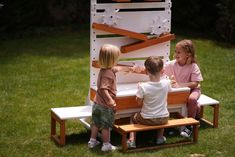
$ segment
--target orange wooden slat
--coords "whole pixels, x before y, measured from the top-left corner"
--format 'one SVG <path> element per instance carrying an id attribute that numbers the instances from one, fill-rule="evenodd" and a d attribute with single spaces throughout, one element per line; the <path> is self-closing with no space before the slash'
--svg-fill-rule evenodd
<path id="1" fill-rule="evenodd" d="M 117 34 L 126 36 L 137 39 L 142 40 L 148 40 L 148 37 L 146 35 L 139 33 L 138 33 L 131 31 L 127 30 L 114 27 L 106 25 L 107 24 L 103 24 L 93 23 L 92 26 L 92 28 L 108 32 Z"/>
<path id="2" fill-rule="evenodd" d="M 136 97 L 134 94 L 133 96 L 119 97 L 118 96 L 115 100 L 117 105 L 116 107 L 117 111 L 119 110 L 132 109 L 137 108 L 139 108 L 142 107 L 138 105 L 136 101 Z M 170 92 L 168 93 L 168 97 L 167 102 L 168 100 L 168 105 L 182 104 L 186 104 L 189 95 L 189 91 L 184 91 L 186 92 Z M 95 100 L 94 99 L 96 92 L 94 89 L 90 88 L 90 99 L 93 100 Z"/>
<path id="3" fill-rule="evenodd" d="M 135 124 L 121 125 L 120 124 L 119 129 L 124 130 L 126 132 L 132 132 L 132 131 L 134 132 L 150 130 L 165 128 L 176 127 L 176 126 L 191 125 L 199 124 L 199 122 L 193 118 L 184 118 L 180 119 L 176 119 L 170 120 L 169 119 L 168 124 L 161 125 L 157 125 L 153 126 L 147 125 Z"/>
<path id="4" fill-rule="evenodd" d="M 173 34 L 168 34 L 161 36 L 161 37 L 149 39 L 149 40 L 138 42 L 126 45 L 121 47 L 121 52 L 124 53 L 128 53 L 132 51 L 144 48 L 155 45 L 161 43 L 171 40 L 175 39 L 175 35 Z"/>

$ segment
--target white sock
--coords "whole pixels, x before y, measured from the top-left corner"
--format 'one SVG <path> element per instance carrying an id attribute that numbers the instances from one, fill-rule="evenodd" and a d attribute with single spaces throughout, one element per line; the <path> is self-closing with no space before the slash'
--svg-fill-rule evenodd
<path id="1" fill-rule="evenodd" d="M 96 142 L 96 139 L 92 138 L 90 138 L 90 142 Z"/>
<path id="2" fill-rule="evenodd" d="M 111 144 L 108 142 L 103 143 L 104 146 L 107 146 Z"/>

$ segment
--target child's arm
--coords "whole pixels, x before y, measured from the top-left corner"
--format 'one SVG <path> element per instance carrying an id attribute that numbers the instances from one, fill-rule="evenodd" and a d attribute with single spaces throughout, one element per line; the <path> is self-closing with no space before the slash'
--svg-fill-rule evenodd
<path id="1" fill-rule="evenodd" d="M 107 105 L 108 105 L 113 109 L 115 110 L 116 103 L 114 99 L 113 101 L 113 99 L 110 95 L 107 89 L 101 89 L 100 91 L 104 97 L 104 100 L 108 100 L 106 101 Z"/>
<path id="2" fill-rule="evenodd" d="M 181 87 L 188 87 L 192 89 L 193 88 L 194 88 L 198 87 L 199 83 L 198 81 L 192 81 L 194 82 L 182 83 L 175 83 L 179 85 L 176 86 Z"/>
<path id="3" fill-rule="evenodd" d="M 173 74 L 170 78 L 172 87 L 176 88 L 183 87 L 188 87 L 192 89 L 193 88 L 194 88 L 198 87 L 199 83 L 198 81 L 194 81 L 186 83 L 180 83 L 176 82 L 175 77 L 174 79 L 174 75 Z"/>
<path id="4" fill-rule="evenodd" d="M 137 104 L 140 106 L 144 105 L 143 104 L 143 98 L 136 97 Z"/>
<path id="5" fill-rule="evenodd" d="M 128 66 L 122 65 L 124 66 L 120 65 L 116 65 L 116 67 L 115 65 L 113 69 L 115 69 L 115 71 L 120 72 L 120 71 L 125 72 L 133 72 L 133 67 L 132 66 Z"/>
<path id="6" fill-rule="evenodd" d="M 126 72 L 130 72 L 142 74 L 146 74 L 146 72 L 144 67 L 137 66 L 133 65 L 135 66 L 121 65 L 117 65 L 113 68 L 118 72 L 121 71 Z"/>

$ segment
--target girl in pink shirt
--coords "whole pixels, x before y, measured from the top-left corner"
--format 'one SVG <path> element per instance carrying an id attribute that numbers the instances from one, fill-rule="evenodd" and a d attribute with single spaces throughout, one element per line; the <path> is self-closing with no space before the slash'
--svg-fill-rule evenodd
<path id="1" fill-rule="evenodd" d="M 172 87 L 188 87 L 191 89 L 187 104 L 188 117 L 193 117 L 191 118 L 199 119 L 200 107 L 197 102 L 199 98 L 201 93 L 200 88 L 200 81 L 203 81 L 203 79 L 199 68 L 196 61 L 196 58 L 194 46 L 191 40 L 183 40 L 179 42 L 176 45 L 174 56 L 175 59 L 166 63 L 164 70 L 165 70 L 164 73 L 168 76 L 169 76 L 172 81 Z M 191 134 L 191 129 L 185 128 L 181 133 L 181 135 L 185 137 L 189 137 Z"/>

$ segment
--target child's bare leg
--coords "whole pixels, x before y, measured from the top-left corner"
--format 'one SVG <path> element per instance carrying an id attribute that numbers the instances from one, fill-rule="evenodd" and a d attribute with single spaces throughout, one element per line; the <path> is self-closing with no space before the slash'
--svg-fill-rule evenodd
<path id="1" fill-rule="evenodd" d="M 135 141 L 136 137 L 136 133 L 134 132 L 130 132 L 129 139 L 131 141 Z M 133 121 L 131 117 L 130 124 L 133 124 Z"/>
<path id="2" fill-rule="evenodd" d="M 92 125 L 91 128 L 91 137 L 92 139 L 96 139 L 98 132 L 98 127 L 97 127 L 94 125 Z"/>
<path id="3" fill-rule="evenodd" d="M 164 131 L 164 129 L 159 129 L 157 132 L 157 137 L 158 139 L 163 137 Z"/>
<path id="4" fill-rule="evenodd" d="M 110 142 L 110 133 L 109 128 L 104 128 L 106 129 L 102 129 L 102 137 L 103 143 L 107 143 Z"/>

